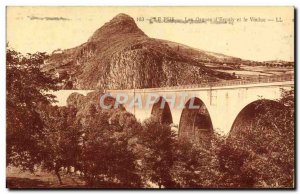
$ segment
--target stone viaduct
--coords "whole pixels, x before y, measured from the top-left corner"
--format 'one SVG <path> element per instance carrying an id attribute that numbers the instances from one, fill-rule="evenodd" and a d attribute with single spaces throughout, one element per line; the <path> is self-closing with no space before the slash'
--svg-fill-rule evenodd
<path id="1" fill-rule="evenodd" d="M 248 105 L 256 101 L 264 99 L 273 100 L 280 98 L 282 89 L 290 90 L 294 85 L 294 79 L 292 75 L 287 76 L 281 76 L 247 80 L 240 80 L 228 81 L 199 85 L 183 86 L 163 88 L 132 89 L 130 90 L 107 90 L 106 92 L 111 94 L 113 96 L 120 93 L 124 93 L 129 96 L 129 99 L 134 99 L 137 101 L 140 97 L 143 104 L 142 106 L 138 105 L 130 107 L 128 103 L 125 106 L 126 110 L 132 113 L 141 121 L 146 119 L 153 115 L 159 116 L 162 122 L 169 124 L 173 123 L 179 130 L 179 135 L 193 135 L 183 133 L 195 133 L 193 128 L 197 127 L 203 129 L 203 130 L 212 128 L 217 132 L 221 134 L 228 134 L 240 112 Z M 155 94 L 160 97 L 159 101 L 148 107 L 145 104 L 150 95 L 148 94 Z M 189 108 L 190 101 L 193 101 L 193 107 L 199 106 L 199 108 L 193 109 Z M 161 103 L 166 103 L 166 105 L 161 108 Z M 183 106 L 179 105 L 183 102 Z"/>
<path id="2" fill-rule="evenodd" d="M 125 109 L 135 115 L 138 120 L 143 121 L 153 115 L 159 118 L 161 122 L 169 124 L 178 129 L 179 136 L 195 136 L 198 130 L 202 132 L 214 130 L 218 133 L 225 135 L 229 133 L 234 124 L 234 122 L 245 109 L 252 109 L 251 104 L 264 99 L 273 101 L 281 97 L 281 89 L 289 90 L 294 87 L 294 75 L 285 75 L 283 76 L 268 77 L 243 80 L 235 80 L 210 83 L 198 85 L 182 86 L 159 88 L 134 89 L 122 90 L 106 90 L 105 92 L 113 96 L 121 93 L 126 95 L 135 102 L 141 100 L 143 104 L 136 104 L 134 107 L 124 103 Z M 147 107 L 145 103 L 149 97 L 156 96 L 156 101 Z M 86 94 L 86 91 L 76 91 L 80 93 Z M 191 103 L 193 107 L 188 107 Z M 161 104 L 164 104 L 163 109 Z"/>

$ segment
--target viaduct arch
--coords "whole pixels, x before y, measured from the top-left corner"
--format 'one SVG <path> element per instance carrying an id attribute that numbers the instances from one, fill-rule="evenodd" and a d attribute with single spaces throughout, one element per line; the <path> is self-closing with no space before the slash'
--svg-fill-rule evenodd
<path id="1" fill-rule="evenodd" d="M 173 123 L 173 121 L 171 111 L 168 103 L 163 97 L 159 97 L 153 105 L 152 107 L 151 116 L 153 116 L 157 118 L 161 123 L 169 125 Z"/>
<path id="2" fill-rule="evenodd" d="M 196 97 L 192 97 L 186 102 L 183 110 L 182 111 L 179 124 L 179 138 L 193 139 L 194 140 L 198 142 L 201 141 L 206 141 L 209 136 L 213 133 L 213 127 L 210 115 L 203 101 Z"/>
<path id="3" fill-rule="evenodd" d="M 252 131 L 255 126 L 254 127 L 255 122 L 264 122 L 262 123 L 268 124 L 272 123 L 274 124 L 278 124 L 278 122 L 275 118 L 279 117 L 280 116 L 280 112 L 285 108 L 285 106 L 279 102 L 274 100 L 265 99 L 261 99 L 252 102 L 245 106 L 239 113 L 235 119 L 229 133 L 229 137 L 236 136 L 241 136 L 243 132 L 248 131 L 246 130 Z M 268 120 L 268 119 L 273 118 L 275 119 L 273 120 Z M 263 120 L 259 121 L 259 119 Z"/>

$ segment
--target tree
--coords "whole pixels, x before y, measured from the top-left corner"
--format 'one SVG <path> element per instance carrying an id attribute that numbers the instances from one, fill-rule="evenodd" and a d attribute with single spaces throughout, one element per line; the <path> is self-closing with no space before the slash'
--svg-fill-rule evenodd
<path id="1" fill-rule="evenodd" d="M 135 128 L 140 126 L 135 119 L 133 115 L 127 113 L 121 110 L 102 110 L 94 112 L 93 116 L 83 120 L 85 121 L 83 128 L 84 132 L 84 138 L 82 154 L 81 156 L 82 170 L 84 174 L 84 179 L 90 187 L 117 187 L 126 188 L 141 187 L 141 181 L 138 168 L 136 156 L 130 144 L 134 137 L 129 131 L 135 131 Z"/>
<path id="2" fill-rule="evenodd" d="M 246 187 L 251 188 L 254 186 L 255 182 L 255 171 L 254 171 L 250 169 L 244 169 L 245 164 L 246 165 L 249 155 L 248 151 L 243 149 L 244 148 L 239 148 L 240 146 L 236 144 L 236 141 L 227 141 L 227 142 L 220 146 L 219 152 L 218 153 L 219 169 L 220 178 L 218 186 L 220 187 L 231 188 L 235 188 Z"/>
<path id="3" fill-rule="evenodd" d="M 46 73 L 41 71 L 41 67 L 47 57 L 47 54 L 38 52 L 34 54 L 28 54 L 25 56 L 7 47 L 6 55 L 7 83 L 6 99 L 7 97 L 7 114 L 6 118 L 7 124 L 7 165 L 13 165 L 21 167 L 25 169 L 33 170 L 35 164 L 42 162 L 42 156 L 38 153 L 39 147 L 39 139 L 41 138 L 44 125 L 43 121 L 37 111 L 37 107 L 39 103 L 49 103 L 54 101 L 54 96 L 46 93 L 48 91 L 57 89 L 58 80 L 52 78 L 52 76 Z"/>
<path id="4" fill-rule="evenodd" d="M 80 169 L 79 161 L 79 157 L 81 153 L 81 146 L 80 141 L 83 133 L 80 125 L 76 120 L 76 116 L 77 110 L 72 107 L 60 107 L 48 105 L 41 105 L 39 108 L 39 113 L 41 117 L 44 122 L 43 134 L 39 140 L 39 147 L 38 154 L 40 154 L 42 158 L 42 168 L 50 172 L 54 171 L 61 185 L 63 183 L 60 175 L 59 171 L 61 167 L 68 167 L 72 166 L 76 168 L 76 169 Z"/>
<path id="5" fill-rule="evenodd" d="M 213 136 L 211 139 L 211 146 L 202 145 L 197 142 L 193 142 L 185 139 L 180 139 L 176 142 L 174 151 L 174 163 L 172 167 L 172 176 L 176 183 L 176 187 L 189 188 L 212 188 L 217 187 L 219 182 L 218 179 L 218 162 L 216 157 L 216 153 L 219 145 L 220 140 Z"/>
<path id="6" fill-rule="evenodd" d="M 140 136 L 140 144 L 144 146 L 143 157 L 141 158 L 142 168 L 142 172 L 145 179 L 157 184 L 159 188 L 163 187 L 174 187 L 174 182 L 171 174 L 171 170 L 173 163 L 174 159 L 173 150 L 175 142 L 175 134 L 168 125 L 162 124 L 155 118 L 152 117 L 144 122 L 143 126 L 143 130 Z"/>
<path id="7" fill-rule="evenodd" d="M 255 106 L 255 113 L 251 121 L 248 121 L 247 124 L 240 125 L 238 131 L 227 139 L 225 144 L 222 147 L 219 153 L 220 169 L 223 174 L 223 186 L 228 187 L 293 187 L 294 181 L 294 90 L 282 90 L 282 96 L 278 101 L 279 103 L 272 102 L 272 106 L 263 100 L 258 102 Z"/>

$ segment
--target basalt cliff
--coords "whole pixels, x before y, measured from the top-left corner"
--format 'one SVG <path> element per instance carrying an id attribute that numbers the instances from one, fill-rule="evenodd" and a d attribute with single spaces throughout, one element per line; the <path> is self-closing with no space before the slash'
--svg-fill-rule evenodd
<path id="1" fill-rule="evenodd" d="M 234 79 L 233 75 L 217 71 L 205 64 L 219 64 L 228 63 L 237 64 L 241 62 L 241 59 L 214 53 L 208 52 L 165 40 L 155 39 L 147 36 L 136 24 L 133 18 L 124 14 L 119 14 L 94 32 L 87 42 L 74 48 L 54 51 L 43 67 L 44 70 L 50 72 L 59 77 L 63 80 L 62 89 L 116 89 L 149 88 L 195 84 L 226 79 Z"/>

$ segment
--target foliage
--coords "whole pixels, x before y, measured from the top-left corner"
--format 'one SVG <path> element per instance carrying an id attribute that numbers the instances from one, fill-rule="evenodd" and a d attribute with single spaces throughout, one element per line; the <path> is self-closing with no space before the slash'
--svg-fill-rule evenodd
<path id="1" fill-rule="evenodd" d="M 55 90 L 58 80 L 53 79 L 51 76 L 44 72 L 42 72 L 40 67 L 44 64 L 44 60 L 48 57 L 45 53 L 37 53 L 24 56 L 17 52 L 7 47 L 6 56 L 6 66 L 7 72 L 6 76 L 7 82 L 7 89 L 6 93 L 7 105 L 7 115 L 6 119 L 7 123 L 7 165 L 13 165 L 21 167 L 25 169 L 33 170 L 35 164 L 36 164 L 42 161 L 41 155 L 37 154 L 37 150 L 39 150 L 38 142 L 42 135 L 42 132 L 44 125 L 43 121 L 37 111 L 37 107 L 39 103 L 48 103 L 54 101 L 54 96 L 44 93 L 50 90 Z"/>
<path id="2" fill-rule="evenodd" d="M 280 104 L 276 102 L 270 102 L 263 100 L 257 102 L 254 107 L 255 113 L 250 120 L 244 120 L 243 125 L 239 125 L 238 132 L 228 138 L 225 144 L 221 146 L 221 149 L 219 153 L 220 169 L 223 174 L 223 187 L 293 187 L 294 181 L 294 91 L 286 91 L 282 90 L 282 97 L 278 101 Z"/>
<path id="3" fill-rule="evenodd" d="M 136 161 L 136 157 L 130 144 L 132 137 L 132 133 L 127 133 L 136 126 L 139 126 L 136 120 L 133 122 L 133 116 L 126 113 L 117 113 L 124 116 L 120 123 L 116 121 L 116 115 L 111 116 L 110 111 L 101 111 L 95 113 L 94 117 L 90 121 L 85 123 L 84 130 L 84 134 L 83 151 L 81 156 L 82 168 L 86 182 L 92 187 L 119 187 L 126 188 L 139 187 L 141 183 Z"/>
<path id="4" fill-rule="evenodd" d="M 60 107 L 48 105 L 41 105 L 39 108 L 39 113 L 45 125 L 41 137 L 38 141 L 40 150 L 37 151 L 37 154 L 40 154 L 43 160 L 42 167 L 48 171 L 54 171 L 58 178 L 60 183 L 62 184 L 61 175 L 60 177 L 59 171 L 61 167 L 68 167 L 72 166 L 78 169 L 79 167 L 79 155 L 81 154 L 81 150 L 80 139 L 82 135 L 81 127 L 76 121 L 76 117 L 77 109 L 70 107 Z"/>
<path id="5" fill-rule="evenodd" d="M 174 186 L 174 182 L 171 175 L 171 170 L 173 163 L 174 159 L 173 150 L 175 142 L 175 135 L 171 128 L 167 125 L 162 124 L 154 118 L 150 118 L 144 122 L 143 130 L 140 136 L 140 144 L 144 146 L 144 150 L 143 155 L 141 159 L 143 175 L 145 179 L 150 181 L 156 184 L 161 188 L 162 186 L 166 187 L 170 187 Z"/>
<path id="6" fill-rule="evenodd" d="M 218 171 L 217 170 L 217 163 L 214 151 L 214 147 L 206 148 L 206 146 L 201 145 L 184 140 L 178 140 L 175 147 L 174 152 L 175 158 L 174 163 L 172 167 L 172 176 L 176 183 L 176 187 L 189 188 L 211 188 L 216 185 L 216 179 Z"/>

